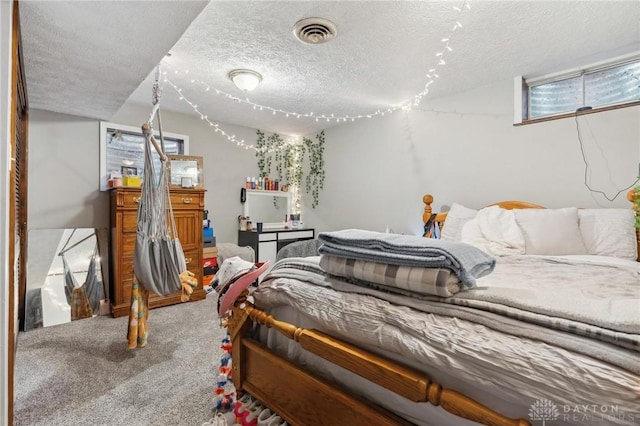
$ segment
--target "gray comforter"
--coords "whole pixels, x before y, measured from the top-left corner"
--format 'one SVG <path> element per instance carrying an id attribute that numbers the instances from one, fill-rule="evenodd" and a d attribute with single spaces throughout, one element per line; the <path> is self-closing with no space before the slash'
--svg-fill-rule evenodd
<path id="1" fill-rule="evenodd" d="M 269 308 L 285 302 L 301 309 L 308 303 L 323 303 L 336 297 L 330 292 L 338 292 L 348 299 L 350 294 L 366 295 L 428 313 L 463 319 L 512 335 L 538 340 L 610 363 L 640 375 L 640 265 L 633 262 L 603 262 L 595 257 L 588 258 L 520 256 L 500 258 L 493 273 L 477 281 L 479 286 L 447 298 L 407 294 L 368 283 L 342 279 L 326 274 L 319 265 L 319 257 L 286 259 L 277 263 L 254 293 L 258 305 Z M 299 285 L 279 286 L 279 278 L 294 279 Z M 323 310 L 329 314 L 332 308 L 329 303 Z"/>

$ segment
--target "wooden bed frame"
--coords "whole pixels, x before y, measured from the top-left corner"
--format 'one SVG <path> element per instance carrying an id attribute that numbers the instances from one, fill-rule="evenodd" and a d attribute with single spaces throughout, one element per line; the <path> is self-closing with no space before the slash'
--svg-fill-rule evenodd
<path id="1" fill-rule="evenodd" d="M 508 426 L 524 426 L 532 424 L 524 419 L 512 419 L 504 416 L 454 390 L 444 388 L 421 372 L 367 351 L 316 330 L 301 328 L 278 320 L 248 303 L 246 293 L 238 299 L 226 322 L 232 341 L 233 382 L 239 395 L 246 392 L 258 399 L 292 425 L 391 425 L 407 425 L 412 424 L 385 410 L 360 399 L 334 383 L 329 382 L 303 369 L 280 356 L 249 336 L 254 323 L 274 328 L 287 337 L 297 342 L 306 350 L 412 401 L 429 403 L 453 414 L 485 425 Z M 504 208 L 544 208 L 534 204 L 517 201 L 496 203 Z M 428 194 L 423 197 L 425 205 L 423 219 L 431 218 L 433 197 Z M 639 202 L 635 192 L 630 192 L 628 197 L 636 209 Z M 435 220 L 443 224 L 447 213 L 440 213 Z M 640 253 L 640 232 L 638 242 Z"/>

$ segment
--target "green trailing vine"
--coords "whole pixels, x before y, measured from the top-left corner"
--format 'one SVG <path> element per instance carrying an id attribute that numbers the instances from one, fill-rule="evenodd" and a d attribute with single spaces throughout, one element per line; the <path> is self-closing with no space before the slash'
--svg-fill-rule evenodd
<path id="1" fill-rule="evenodd" d="M 269 138 L 270 147 L 274 155 L 275 168 L 276 170 L 278 180 L 282 182 L 282 149 L 285 144 L 284 140 L 282 138 L 279 134 L 272 134 Z M 272 163 L 269 161 L 269 170 Z M 269 157 L 270 161 L 271 161 L 271 157 Z"/>
<path id="2" fill-rule="evenodd" d="M 258 137 L 256 143 L 256 150 L 255 154 L 257 158 L 257 162 L 260 173 L 260 177 L 268 176 L 270 169 L 271 163 L 269 158 L 268 168 L 267 165 L 267 153 L 268 149 L 267 144 L 264 133 L 258 129 L 257 133 Z"/>
<path id="3" fill-rule="evenodd" d="M 281 147 L 284 145 L 284 140 L 277 134 L 273 134 L 266 139 L 264 132 L 257 130 L 258 137 L 256 143 L 256 154 L 259 171 L 259 177 L 270 177 L 271 173 L 273 157 L 269 153 L 275 152 L 276 171 L 278 175 L 278 178 L 281 182 L 282 178 L 281 152 L 280 154 Z M 279 198 L 274 196 L 272 201 L 276 210 L 279 206 Z"/>
<path id="4" fill-rule="evenodd" d="M 317 143 L 314 144 L 312 140 L 308 138 L 303 138 L 303 142 L 309 153 L 309 171 L 306 177 L 306 191 L 312 195 L 313 199 L 312 208 L 314 208 L 318 205 L 319 197 L 319 192 L 324 186 L 325 173 L 324 168 L 324 148 L 325 136 L 324 130 L 315 136 Z"/>
<path id="5" fill-rule="evenodd" d="M 316 135 L 315 142 L 309 138 L 303 138 L 302 144 L 294 144 L 286 143 L 280 135 L 275 133 L 267 138 L 262 130 L 257 130 L 256 155 L 261 177 L 269 177 L 275 167 L 275 173 L 281 185 L 290 185 L 301 189 L 304 181 L 306 192 L 312 196 L 312 208 L 316 208 L 319 203 L 319 195 L 324 186 L 325 173 L 324 168 L 324 151 L 325 135 L 323 131 Z M 295 200 L 298 207 L 299 207 L 299 200 Z"/>

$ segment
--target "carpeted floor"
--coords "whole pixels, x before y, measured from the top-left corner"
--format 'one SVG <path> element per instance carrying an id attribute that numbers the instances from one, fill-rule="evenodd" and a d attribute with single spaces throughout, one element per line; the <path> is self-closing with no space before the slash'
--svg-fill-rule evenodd
<path id="1" fill-rule="evenodd" d="M 150 328 L 147 347 L 129 351 L 126 340 L 127 318 L 98 317 L 20 333 L 16 354 L 14 425 L 110 425 L 179 425 L 198 426 L 212 417 L 213 389 L 221 356 L 220 341 L 227 331 L 219 327 L 214 293 L 205 300 L 150 310 L 148 323 Z"/>

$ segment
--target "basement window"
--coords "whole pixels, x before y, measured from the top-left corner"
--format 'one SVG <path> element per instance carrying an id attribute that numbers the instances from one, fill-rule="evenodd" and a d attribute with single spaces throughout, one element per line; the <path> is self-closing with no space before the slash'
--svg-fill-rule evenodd
<path id="1" fill-rule="evenodd" d="M 629 106 L 640 105 L 640 57 L 634 56 L 609 61 L 578 69 L 557 74 L 534 78 L 526 79 L 522 77 L 515 77 L 515 110 L 514 125 L 526 124 L 573 116 L 578 112 L 588 113 L 619 108 Z"/>
<path id="2" fill-rule="evenodd" d="M 144 168 L 144 146 L 145 140 L 140 128 L 105 122 L 100 122 L 100 190 L 104 191 L 108 189 L 107 181 L 112 173 L 128 174 L 142 176 Z M 170 155 L 188 155 L 189 136 L 171 133 L 163 132 L 165 147 L 165 154 Z M 160 161 L 158 153 L 152 147 L 152 157 L 156 168 L 160 168 Z M 159 144 L 160 138 L 157 130 L 154 135 Z"/>

